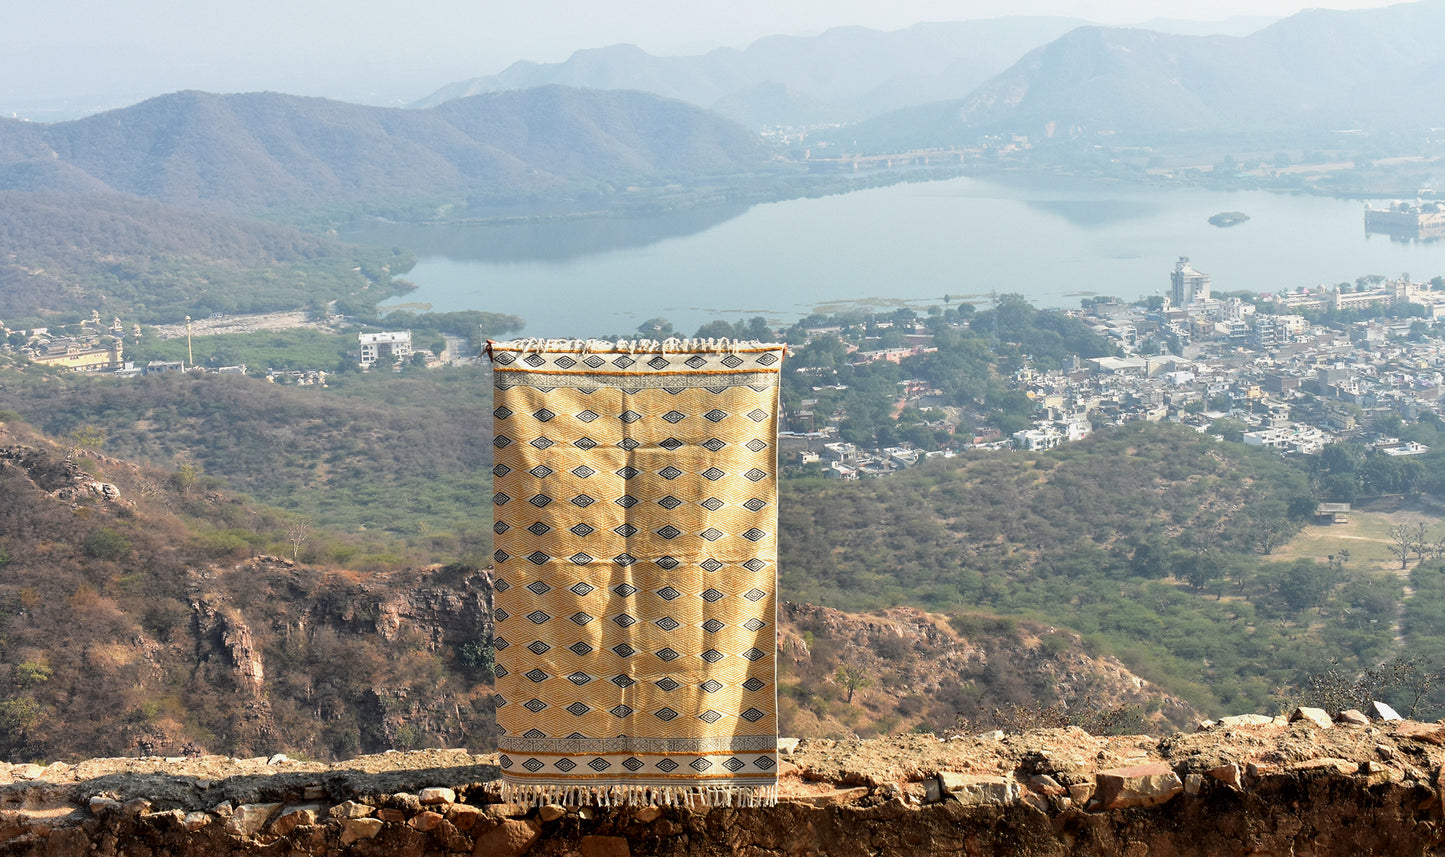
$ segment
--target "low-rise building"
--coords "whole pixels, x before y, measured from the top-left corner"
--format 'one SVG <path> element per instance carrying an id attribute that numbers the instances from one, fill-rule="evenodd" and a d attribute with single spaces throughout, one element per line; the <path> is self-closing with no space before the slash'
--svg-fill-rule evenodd
<path id="1" fill-rule="evenodd" d="M 107 342 L 82 342 L 74 340 L 60 340 L 38 348 L 31 353 L 30 358 L 34 363 L 77 371 L 96 371 L 121 369 L 124 365 L 122 343 L 118 338 Z"/>

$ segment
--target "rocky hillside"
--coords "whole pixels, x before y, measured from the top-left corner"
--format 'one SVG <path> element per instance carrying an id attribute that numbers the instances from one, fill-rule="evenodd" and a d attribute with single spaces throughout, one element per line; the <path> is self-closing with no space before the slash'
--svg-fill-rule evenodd
<path id="1" fill-rule="evenodd" d="M 1077 725 L 1103 732 L 1162 731 L 1199 720 L 1198 710 L 1133 674 L 1115 658 L 1092 654 L 1078 634 L 1037 623 L 982 615 L 940 616 L 905 607 L 861 615 L 802 603 L 784 603 L 780 615 L 781 709 L 784 733 L 804 735 L 888 734 L 903 731 L 932 731 Z"/>
<path id="2" fill-rule="evenodd" d="M 0 428 L 0 719 L 0 759 L 75 758 L 92 755 L 283 752 L 322 760 L 398 748 L 490 746 L 495 733 L 490 678 L 490 571 L 460 564 L 354 570 L 287 559 L 304 540 L 323 536 L 272 510 L 212 490 L 186 466 L 169 473 L 89 452 L 80 437 L 60 446 L 14 420 Z M 1051 717 L 1067 722 L 1086 711 L 1121 711 L 1129 725 L 1178 723 L 1194 713 L 1107 659 L 1088 654 L 1075 634 L 981 616 L 950 621 L 907 609 L 859 616 L 802 604 L 788 604 L 781 618 L 783 729 L 796 735 L 837 736 L 1001 723 Z"/>

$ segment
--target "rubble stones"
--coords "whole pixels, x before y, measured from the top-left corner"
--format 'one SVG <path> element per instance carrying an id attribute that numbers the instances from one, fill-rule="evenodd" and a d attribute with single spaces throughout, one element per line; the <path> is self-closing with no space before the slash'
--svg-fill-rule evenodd
<path id="1" fill-rule="evenodd" d="M 420 803 L 424 805 L 449 804 L 456 802 L 457 796 L 453 789 L 444 787 L 430 787 L 421 790 L 419 797 Z"/>
<path id="2" fill-rule="evenodd" d="M 1373 701 L 1371 704 L 1376 713 L 1376 717 L 1385 721 L 1398 721 L 1403 719 L 1394 708 L 1386 703 L 1379 701 Z"/>

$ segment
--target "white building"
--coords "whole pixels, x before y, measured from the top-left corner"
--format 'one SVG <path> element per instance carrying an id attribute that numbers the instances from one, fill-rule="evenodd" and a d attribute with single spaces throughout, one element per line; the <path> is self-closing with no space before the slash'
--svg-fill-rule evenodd
<path id="1" fill-rule="evenodd" d="M 413 352 L 411 330 L 395 332 L 358 333 L 360 350 L 360 366 L 365 370 L 383 358 L 392 357 L 399 361 L 409 357 Z"/>
<path id="2" fill-rule="evenodd" d="M 1209 275 L 1192 268 L 1188 257 L 1180 257 L 1171 276 L 1171 296 L 1173 305 L 1184 309 L 1196 303 L 1211 300 L 1211 279 Z"/>

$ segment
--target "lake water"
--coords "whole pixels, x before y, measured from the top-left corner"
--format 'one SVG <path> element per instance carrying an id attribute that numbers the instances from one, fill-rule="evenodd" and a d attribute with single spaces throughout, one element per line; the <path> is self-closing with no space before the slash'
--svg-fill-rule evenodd
<path id="1" fill-rule="evenodd" d="M 764 316 L 776 323 L 838 308 L 942 305 L 944 296 L 985 306 L 990 292 L 1017 292 L 1041 307 L 1078 306 L 1080 297 L 1103 294 L 1131 300 L 1168 291 L 1170 273 L 1180 255 L 1212 276 L 1214 290 L 1268 292 L 1354 280 L 1361 275 L 1410 273 L 1417 281 L 1445 273 L 1445 241 L 1407 243 L 1364 232 L 1361 202 L 1266 193 L 1172 190 L 1037 180 L 1021 185 L 961 178 L 930 183 L 904 184 L 829 197 L 638 218 L 602 218 L 520 225 L 444 227 L 367 226 L 347 233 L 349 240 L 410 246 L 420 259 L 408 278 L 420 288 L 390 304 L 444 311 L 471 309 L 517 314 L 527 320 L 525 335 L 571 337 L 630 334 L 642 321 L 661 316 L 689 335 L 707 319 Z M 1251 220 L 1229 228 L 1212 227 L 1206 219 L 1222 211 L 1243 211 Z"/>

